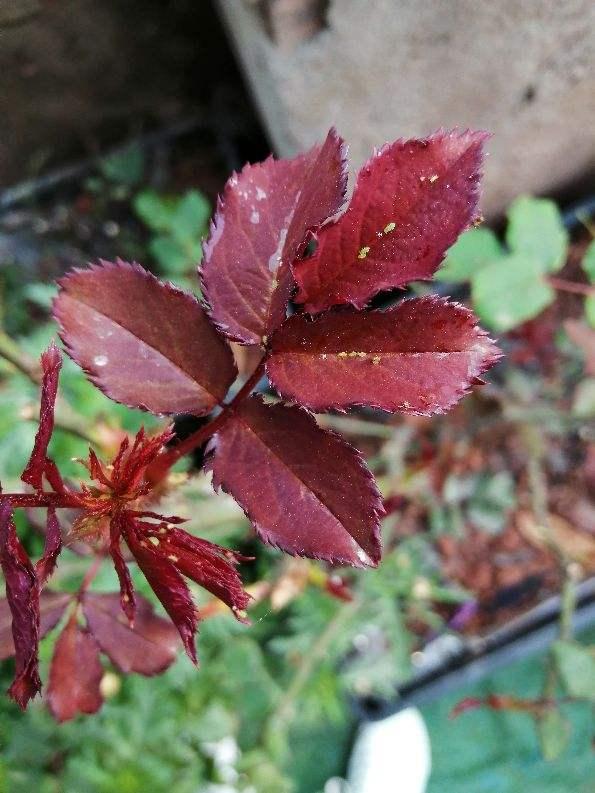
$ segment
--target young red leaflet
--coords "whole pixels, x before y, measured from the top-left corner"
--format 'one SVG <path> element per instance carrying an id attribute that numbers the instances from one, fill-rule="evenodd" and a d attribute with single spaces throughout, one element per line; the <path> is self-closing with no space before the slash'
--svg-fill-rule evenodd
<path id="1" fill-rule="evenodd" d="M 62 722 L 69 720 L 80 713 L 89 714 L 97 712 L 102 704 L 103 700 L 100 690 L 100 683 L 104 672 L 100 662 L 99 647 L 90 632 L 79 625 L 74 614 L 70 619 L 57 640 L 50 668 L 47 697 L 50 711 L 57 721 Z"/>
<path id="2" fill-rule="evenodd" d="M 211 307 L 211 317 L 229 338 L 248 344 L 258 344 L 283 321 L 292 285 L 289 266 L 302 251 L 308 231 L 316 229 L 340 209 L 345 195 L 346 175 L 343 142 L 332 129 L 324 143 L 291 160 L 277 160 L 270 158 L 258 165 L 247 165 L 240 174 L 231 177 L 220 200 L 205 251 L 201 274 L 204 290 Z"/>
<path id="3" fill-rule="evenodd" d="M 311 415 L 297 407 L 264 404 L 260 398 L 253 397 L 246 401 L 222 430 L 215 435 L 211 444 L 209 466 L 213 473 L 213 484 L 231 493 L 245 511 L 263 540 L 287 552 L 357 566 L 376 565 L 380 558 L 379 518 L 382 513 L 381 499 L 372 476 L 358 452 L 337 436 L 318 427 Z"/>
<path id="4" fill-rule="evenodd" d="M 54 306 L 54 314 L 61 327 L 61 335 L 68 352 L 98 387 L 114 400 L 160 414 L 189 413 L 200 415 L 208 413 L 224 396 L 236 373 L 231 351 L 210 322 L 203 308 L 193 296 L 158 280 L 139 265 L 118 261 L 116 263 L 102 262 L 85 270 L 74 270 L 59 282 L 61 289 Z"/>
<path id="5" fill-rule="evenodd" d="M 483 132 L 454 132 L 438 132 L 425 140 L 398 140 L 375 153 L 361 169 L 349 207 L 337 221 L 321 230 L 317 239 L 317 248 L 312 257 L 294 263 L 293 270 L 299 289 L 296 300 L 312 313 L 317 313 L 334 305 L 347 303 L 361 309 L 379 291 L 406 285 L 413 280 L 428 279 L 435 273 L 446 251 L 477 216 L 482 147 L 488 135 Z"/>
<path id="6" fill-rule="evenodd" d="M 318 411 L 362 405 L 421 415 L 429 415 L 446 411 L 470 389 L 478 377 L 500 358 L 498 348 L 477 325 L 477 321 L 471 311 L 458 304 L 434 297 L 401 301 L 396 307 L 385 311 L 324 313 L 312 321 L 303 315 L 293 315 L 273 337 L 267 371 L 272 383 L 284 397 Z"/>

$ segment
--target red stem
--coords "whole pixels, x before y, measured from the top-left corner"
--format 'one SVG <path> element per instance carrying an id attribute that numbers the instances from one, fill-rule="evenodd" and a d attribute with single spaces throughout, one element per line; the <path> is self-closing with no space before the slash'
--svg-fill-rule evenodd
<path id="1" fill-rule="evenodd" d="M 85 593 L 96 576 L 105 558 L 103 555 L 98 555 L 87 570 L 77 593 L 77 599 L 80 600 Z"/>
<path id="2" fill-rule="evenodd" d="M 4 503 L 8 503 L 15 508 L 33 508 L 37 507 L 44 508 L 51 506 L 58 508 L 76 508 L 81 506 L 79 500 L 74 496 L 65 495 L 58 493 L 48 492 L 50 493 L 0 493 L 0 501 Z"/>
<path id="3" fill-rule="evenodd" d="M 550 285 L 556 290 L 588 296 L 595 296 L 595 285 L 581 284 L 553 277 L 549 277 L 547 280 Z"/>
<path id="4" fill-rule="evenodd" d="M 249 395 L 262 377 L 264 371 L 265 357 L 259 363 L 252 374 L 233 398 L 223 409 L 221 413 L 208 423 L 179 443 L 161 454 L 147 470 L 145 476 L 152 484 L 156 484 L 163 479 L 169 470 L 180 458 L 201 446 L 216 432 L 220 430 L 232 416 L 240 403 Z"/>

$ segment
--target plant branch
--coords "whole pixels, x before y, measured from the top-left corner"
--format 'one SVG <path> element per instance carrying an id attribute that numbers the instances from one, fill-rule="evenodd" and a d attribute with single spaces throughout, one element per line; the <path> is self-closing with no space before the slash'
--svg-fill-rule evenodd
<path id="1" fill-rule="evenodd" d="M 41 369 L 38 365 L 27 353 L 23 351 L 15 341 L 3 331 L 0 331 L 0 357 L 3 358 L 17 369 L 36 385 L 40 385 L 41 381 Z"/>
<path id="2" fill-rule="evenodd" d="M 146 477 L 151 483 L 156 484 L 163 479 L 171 467 L 182 457 L 203 445 L 213 434 L 221 429 L 232 416 L 239 405 L 252 391 L 263 375 L 265 359 L 263 357 L 252 374 L 229 403 L 224 406 L 221 412 L 211 421 L 179 443 L 161 454 L 147 470 Z"/>
<path id="3" fill-rule="evenodd" d="M 561 291 L 595 297 L 595 285 L 581 284 L 554 277 L 547 277 L 547 283 L 555 289 Z"/>
<path id="4" fill-rule="evenodd" d="M 41 493 L 0 493 L 0 502 L 7 504 L 14 508 L 46 508 L 52 506 L 56 508 L 80 508 L 80 502 L 75 495 L 64 494 L 52 492 L 43 492 Z"/>
<path id="5" fill-rule="evenodd" d="M 336 614 L 327 624 L 316 640 L 305 658 L 296 671 L 286 690 L 272 714 L 268 717 L 266 732 L 272 735 L 279 730 L 283 731 L 292 715 L 294 704 L 301 694 L 316 666 L 324 656 L 335 638 L 340 632 L 346 623 L 355 613 L 359 607 L 359 602 L 355 600 L 342 606 Z"/>
<path id="6" fill-rule="evenodd" d="M 73 411 L 68 404 L 58 398 L 57 401 L 54 419 L 54 425 L 56 429 L 69 433 L 92 445 L 101 446 L 100 440 L 87 426 L 87 422 Z M 24 420 L 39 422 L 39 417 L 36 413 L 36 408 L 32 405 L 25 405 L 21 412 L 21 416 Z"/>

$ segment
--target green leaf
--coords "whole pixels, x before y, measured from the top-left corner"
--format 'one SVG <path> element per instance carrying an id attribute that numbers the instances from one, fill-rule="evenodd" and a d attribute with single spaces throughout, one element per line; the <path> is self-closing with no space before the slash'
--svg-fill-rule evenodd
<path id="1" fill-rule="evenodd" d="M 168 197 L 162 196 L 154 190 L 148 189 L 140 192 L 133 198 L 133 206 L 136 213 L 141 220 L 149 227 L 155 231 L 167 231 L 169 230 L 179 204 L 179 199 L 175 197 Z"/>
<path id="2" fill-rule="evenodd" d="M 165 275 L 174 274 L 178 275 L 186 273 L 190 269 L 192 262 L 187 252 L 177 240 L 170 236 L 166 235 L 162 235 L 151 240 L 149 244 L 149 250 L 162 269 Z"/>
<path id="3" fill-rule="evenodd" d="M 555 272 L 563 266 L 566 260 L 568 243 L 568 234 L 565 228 L 558 208 L 553 201 L 546 199 L 539 199 L 528 196 L 521 196 L 514 201 L 508 212 L 508 225 L 506 233 L 506 241 L 512 252 L 525 254 L 533 258 L 543 272 Z"/>
<path id="4" fill-rule="evenodd" d="M 454 283 L 463 282 L 471 279 L 479 269 L 503 256 L 503 249 L 495 234 L 488 228 L 472 228 L 462 234 L 454 245 L 448 250 L 445 261 L 435 276 L 435 280 Z"/>
<path id="5" fill-rule="evenodd" d="M 557 759 L 564 751 L 569 744 L 570 736 L 570 723 L 562 716 L 558 710 L 553 709 L 548 711 L 541 717 L 536 720 L 536 728 L 543 758 L 547 761 L 552 761 Z"/>
<path id="6" fill-rule="evenodd" d="M 582 261 L 582 266 L 588 277 L 590 282 L 591 283 L 595 284 L 595 239 L 589 244 Z"/>
<path id="7" fill-rule="evenodd" d="M 552 645 L 552 651 L 558 673 L 565 689 L 569 696 L 595 701 L 595 657 L 592 651 L 576 642 L 559 640 Z"/>
<path id="8" fill-rule="evenodd" d="M 585 315 L 588 322 L 591 327 L 595 328 L 595 296 L 587 296 L 584 303 Z"/>
<path id="9" fill-rule="evenodd" d="M 211 207 L 205 196 L 196 190 L 190 190 L 180 201 L 171 220 L 170 228 L 172 234 L 180 243 L 185 243 L 199 240 L 206 235 L 208 221 L 211 213 Z"/>
<path id="10" fill-rule="evenodd" d="M 142 148 L 138 143 L 133 143 L 123 149 L 117 151 L 113 154 L 103 158 L 99 163 L 99 168 L 104 177 L 114 182 L 132 186 L 140 182 L 143 176 L 145 164 L 145 156 Z"/>
<path id="11" fill-rule="evenodd" d="M 542 265 L 534 258 L 528 255 L 518 253 L 508 255 L 480 270 L 472 280 L 472 301 L 475 309 L 482 320 L 493 329 L 501 332 L 509 330 L 527 320 L 534 318 L 555 299 L 555 291 L 542 279 L 543 271 Z"/>
<path id="12" fill-rule="evenodd" d="M 57 289 L 55 285 L 38 282 L 34 282 L 25 285 L 24 290 L 24 296 L 31 302 L 35 304 L 39 307 L 48 311 L 50 310 L 54 298 L 57 294 Z"/>

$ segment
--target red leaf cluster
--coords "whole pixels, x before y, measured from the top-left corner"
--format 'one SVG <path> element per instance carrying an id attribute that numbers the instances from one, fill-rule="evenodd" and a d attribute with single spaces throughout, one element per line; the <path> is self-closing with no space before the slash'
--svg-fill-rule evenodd
<path id="1" fill-rule="evenodd" d="M 111 557 L 120 582 L 120 594 L 90 595 L 84 581 L 72 614 L 56 646 L 50 679 L 50 707 L 59 720 L 99 708 L 100 650 L 121 670 L 153 675 L 172 661 L 171 631 L 134 592 L 128 561 L 136 562 L 180 634 L 188 655 L 196 662 L 194 639 L 199 618 L 185 579 L 190 579 L 223 601 L 243 621 L 248 600 L 235 566 L 244 558 L 178 528 L 182 520 L 155 512 L 160 482 L 179 457 L 210 440 L 207 458 L 215 487 L 227 490 L 243 508 L 261 539 L 289 553 L 354 566 L 377 566 L 381 555 L 379 522 L 384 509 L 378 489 L 359 452 L 333 433 L 319 427 L 310 411 L 343 410 L 360 405 L 421 415 L 444 412 L 480 381 L 480 376 L 500 355 L 468 308 L 433 296 L 406 300 L 383 312 L 365 308 L 377 293 L 433 276 L 449 246 L 476 218 L 484 132 L 439 132 L 424 140 L 399 140 L 375 153 L 360 172 L 348 208 L 338 217 L 346 192 L 345 145 L 333 129 L 324 143 L 295 158 L 249 165 L 227 182 L 206 242 L 201 273 L 205 302 L 157 279 L 137 264 L 101 262 L 62 278 L 54 312 L 66 350 L 101 390 L 114 400 L 158 414 L 216 414 L 200 431 L 174 445 L 170 429 L 150 438 L 141 430 L 132 443 L 126 438 L 107 467 L 91 449 L 86 463 L 92 482 L 77 489 L 65 484 L 47 453 L 61 361 L 55 346 L 44 353 L 40 425 L 31 459 L 22 477 L 35 493 L 1 495 L 0 557 L 6 580 L 17 670 L 11 693 L 23 705 L 40 689 L 36 650 L 39 638 L 63 613 L 44 606 L 39 591 L 51 573 L 62 545 L 54 508 L 78 510 L 72 537 L 94 543 L 99 554 Z M 13 506 L 35 506 L 48 508 L 46 549 L 34 567 L 17 539 L 10 513 Z M 228 339 L 260 347 L 263 356 L 253 375 L 225 402 L 237 372 Z M 286 403 L 272 404 L 251 393 L 264 372 Z M 347 599 L 349 591 L 338 585 L 329 592 Z M 79 606 L 88 626 L 78 624 Z"/>

